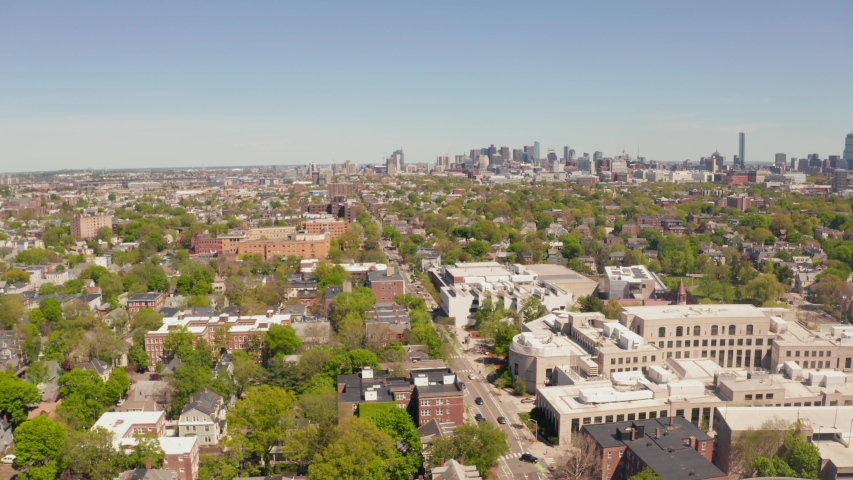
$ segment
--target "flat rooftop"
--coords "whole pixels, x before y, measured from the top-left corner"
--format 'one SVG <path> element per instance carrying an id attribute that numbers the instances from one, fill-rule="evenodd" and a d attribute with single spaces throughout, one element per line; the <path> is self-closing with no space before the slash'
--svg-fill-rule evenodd
<path id="1" fill-rule="evenodd" d="M 451 266 L 446 267 L 446 272 L 455 277 L 480 277 L 503 276 L 509 276 L 514 274 L 502 265 L 496 262 L 485 262 L 467 263 L 461 262 Z"/>
<path id="2" fill-rule="evenodd" d="M 581 390 L 593 388 L 613 386 L 609 379 L 582 383 L 575 385 L 546 387 L 537 389 L 537 395 L 542 397 L 549 403 L 558 415 L 566 415 L 604 416 L 630 408 L 636 410 L 640 409 L 657 410 L 671 410 L 670 398 L 667 394 L 659 398 L 620 401 L 607 403 L 584 403 L 579 399 Z M 679 402 L 696 403 L 721 402 L 725 401 L 721 397 L 706 390 L 704 394 L 691 396 L 678 395 Z"/>
<path id="3" fill-rule="evenodd" d="M 747 304 L 707 304 L 703 305 L 678 305 L 623 307 L 623 314 L 632 315 L 647 321 L 652 320 L 667 320 L 689 318 L 728 318 L 735 317 L 762 318 L 766 319 L 770 317 L 762 310 Z"/>
<path id="4" fill-rule="evenodd" d="M 853 406 L 822 406 L 820 407 L 781 407 L 767 408 L 741 407 L 720 407 L 716 410 L 725 420 L 727 425 L 734 431 L 742 431 L 750 428 L 757 429 L 766 421 L 780 419 L 790 425 L 799 419 L 808 421 L 815 431 L 826 429 L 827 434 L 835 426 L 836 430 L 846 435 L 850 434 L 851 423 L 853 419 Z"/>

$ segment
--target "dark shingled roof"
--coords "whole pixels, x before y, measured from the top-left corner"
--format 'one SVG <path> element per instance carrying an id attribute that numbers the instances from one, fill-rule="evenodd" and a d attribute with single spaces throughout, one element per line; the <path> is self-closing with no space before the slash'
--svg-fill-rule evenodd
<path id="1" fill-rule="evenodd" d="M 190 397 L 189 401 L 183 409 L 182 414 L 193 409 L 206 414 L 210 415 L 214 414 L 217 403 L 222 404 L 222 397 L 215 393 L 206 389 Z"/>
<path id="2" fill-rule="evenodd" d="M 692 436 L 698 441 L 714 440 L 700 429 L 682 417 L 673 417 L 671 426 L 669 418 L 632 421 L 583 426 L 584 431 L 590 435 L 604 448 L 609 448 L 625 446 L 645 464 L 665 479 L 676 478 L 694 478 L 698 480 L 709 478 L 725 477 L 727 475 L 705 458 L 685 440 Z M 635 440 L 631 440 L 629 435 L 620 440 L 617 430 L 624 431 L 635 426 L 643 428 L 643 435 Z M 661 429 L 661 438 L 655 438 L 656 429 Z"/>

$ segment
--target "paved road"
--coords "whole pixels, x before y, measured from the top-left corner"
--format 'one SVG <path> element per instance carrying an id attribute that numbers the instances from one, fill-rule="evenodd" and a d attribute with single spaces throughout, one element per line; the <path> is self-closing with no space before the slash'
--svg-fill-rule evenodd
<path id="1" fill-rule="evenodd" d="M 453 336 L 452 345 L 456 354 L 451 359 L 449 365 L 466 384 L 466 394 L 464 398 L 466 406 L 466 416 L 474 423 L 474 416 L 478 413 L 482 414 L 487 420 L 505 431 L 511 451 L 501 458 L 498 465 L 498 478 L 505 480 L 525 479 L 525 474 L 529 480 L 537 479 L 542 480 L 549 479 L 544 459 L 538 464 L 523 462 L 519 459 L 522 453 L 529 452 L 529 447 L 532 442 L 532 434 L 523 430 L 520 426 L 520 421 L 515 411 L 508 411 L 505 406 L 500 402 L 497 390 L 485 380 L 480 372 L 483 370 L 482 359 L 474 359 L 464 354 L 457 340 Z M 497 417 L 504 417 L 508 423 L 502 425 L 497 422 Z M 483 399 L 484 405 L 476 405 L 475 400 L 478 396 Z M 468 374 L 474 374 L 476 378 L 472 380 L 468 378 Z"/>

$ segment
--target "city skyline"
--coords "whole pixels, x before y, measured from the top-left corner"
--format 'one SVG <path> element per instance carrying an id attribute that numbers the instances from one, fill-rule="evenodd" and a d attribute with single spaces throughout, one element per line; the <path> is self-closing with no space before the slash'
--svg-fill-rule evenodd
<path id="1" fill-rule="evenodd" d="M 849 3 L 798 4 L 721 2 L 704 6 L 667 2 L 654 8 L 622 2 L 621 7 L 562 3 L 522 6 L 510 3 L 449 5 L 442 8 L 420 5 L 214 5 L 201 9 L 194 5 L 104 5 L 85 3 L 21 4 L 0 6 L 0 59 L 6 73 L 0 77 L 0 159 L 4 172 L 91 168 L 184 167 L 324 163 L 383 163 L 391 151 L 403 146 L 407 163 L 433 163 L 438 155 L 459 155 L 480 144 L 518 148 L 540 142 L 540 153 L 570 145 L 577 153 L 601 151 L 608 157 L 624 152 L 660 161 L 698 160 L 716 150 L 729 159 L 738 153 L 737 132 L 750 136 L 746 164 L 773 163 L 777 152 L 792 157 L 842 155 L 852 122 L 843 114 L 853 95 L 845 85 L 853 67 L 844 62 L 844 22 L 853 12 Z M 535 34 L 511 34 L 491 26 L 523 21 L 535 24 Z M 824 71 L 819 89 L 795 72 Z M 789 35 L 793 29 L 822 31 L 820 36 Z"/>

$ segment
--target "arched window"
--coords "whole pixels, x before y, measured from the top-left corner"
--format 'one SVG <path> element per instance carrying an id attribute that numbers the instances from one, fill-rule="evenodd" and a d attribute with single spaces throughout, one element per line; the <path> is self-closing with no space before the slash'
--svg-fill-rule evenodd
<path id="1" fill-rule="evenodd" d="M 664 337 L 666 336 L 665 327 L 660 327 L 659 330 L 659 337 Z"/>
<path id="2" fill-rule="evenodd" d="M 753 325 L 747 325 L 746 328 L 746 334 L 749 335 L 753 335 Z"/>
<path id="3" fill-rule="evenodd" d="M 731 335 L 735 335 L 736 333 L 736 326 L 734 325 L 730 325 L 728 328 L 728 334 Z"/>
<path id="4" fill-rule="evenodd" d="M 701 334 L 701 330 L 699 325 L 693 327 L 693 335 L 696 336 L 700 336 Z"/>
<path id="5" fill-rule="evenodd" d="M 683 336 L 683 327 L 679 326 L 676 329 L 676 336 L 679 337 Z"/>
<path id="6" fill-rule="evenodd" d="M 715 336 L 719 334 L 718 329 L 719 331 L 718 326 L 714 325 L 711 328 L 711 335 Z"/>

